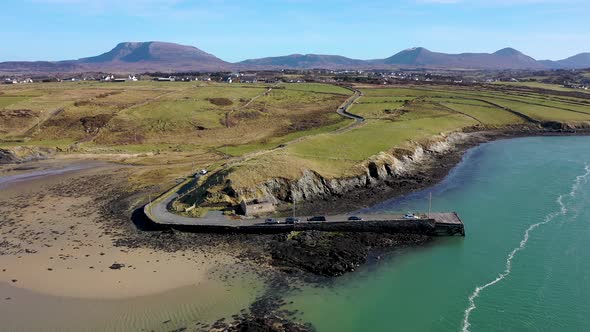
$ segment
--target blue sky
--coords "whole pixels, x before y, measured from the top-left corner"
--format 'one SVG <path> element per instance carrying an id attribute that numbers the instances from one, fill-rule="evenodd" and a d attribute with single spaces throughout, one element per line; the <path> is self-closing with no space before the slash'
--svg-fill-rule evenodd
<path id="1" fill-rule="evenodd" d="M 456 53 L 469 51 L 478 52 L 492 52 L 507 46 L 516 48 L 538 59 L 560 59 L 582 52 L 590 52 L 590 26 L 587 22 L 590 11 L 590 0 L 322 0 L 58 0 L 3 0 L 0 4 L 0 39 L 3 45 L 0 49 L 0 61 L 17 60 L 54 60 L 73 59 L 100 54 L 109 50 L 121 41 L 167 41 L 196 46 L 227 61 L 237 61 L 251 58 L 301 53 L 336 54 L 362 59 L 383 58 L 410 47 L 422 46 L 434 51 Z"/>

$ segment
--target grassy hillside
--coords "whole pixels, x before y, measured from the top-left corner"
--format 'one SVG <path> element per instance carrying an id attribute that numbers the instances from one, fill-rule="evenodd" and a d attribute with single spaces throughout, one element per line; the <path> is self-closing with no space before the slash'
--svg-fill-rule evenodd
<path id="1" fill-rule="evenodd" d="M 490 129 L 523 124 L 531 121 L 553 121 L 575 123 L 590 121 L 590 98 L 581 98 L 538 91 L 534 89 L 512 89 L 504 87 L 486 86 L 471 87 L 455 86 L 408 86 L 396 88 L 370 87 L 361 88 L 363 95 L 352 107 L 350 111 L 368 118 L 364 125 L 348 131 L 317 135 L 237 165 L 230 177 L 234 187 L 252 187 L 272 177 L 296 179 L 302 176 L 304 170 L 314 170 L 328 179 L 358 174 L 364 161 L 380 153 L 409 147 L 416 143 L 423 143 L 437 135 L 469 129 Z"/>
<path id="2" fill-rule="evenodd" d="M 363 94 L 349 110 L 368 119 L 359 126 L 349 126 L 354 122 L 337 115 L 335 111 L 353 92 L 349 89 L 332 85 L 311 83 L 281 84 L 276 85 L 163 82 L 142 81 L 117 84 L 92 82 L 10 85 L 0 85 L 0 146 L 23 145 L 56 148 L 64 152 L 108 159 L 115 158 L 120 161 L 144 166 L 132 180 L 142 186 L 187 175 L 195 168 L 232 169 L 228 177 L 235 187 L 250 187 L 276 177 L 296 180 L 307 170 L 313 170 L 326 177 L 333 178 L 358 174 L 364 162 L 381 152 L 392 152 L 430 141 L 440 135 L 458 131 L 500 128 L 528 123 L 539 126 L 548 121 L 575 123 L 590 121 L 590 95 L 537 85 L 494 84 L 470 86 L 450 85 L 384 87 L 380 86 L 359 86 Z"/>
<path id="3" fill-rule="evenodd" d="M 199 167 L 206 167 L 232 157 L 271 148 L 302 136 L 335 130 L 350 123 L 333 112 L 352 94 L 351 90 L 324 84 L 282 84 L 278 85 L 165 82 L 142 81 L 123 83 L 75 82 L 17 85 L 0 85 L 0 146 L 23 145 L 57 148 L 68 153 L 80 153 L 92 156 L 109 158 L 113 155 L 130 155 L 125 162 L 146 165 L 177 165 L 183 169 L 175 175 L 185 175 L 194 162 Z"/>

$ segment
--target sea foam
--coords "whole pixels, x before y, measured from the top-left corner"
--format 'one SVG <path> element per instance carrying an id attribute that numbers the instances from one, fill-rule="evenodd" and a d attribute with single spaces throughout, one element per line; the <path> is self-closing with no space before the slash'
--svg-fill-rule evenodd
<path id="1" fill-rule="evenodd" d="M 543 221 L 530 225 L 526 230 L 522 239 L 517 247 L 512 250 L 506 259 L 505 270 L 501 273 L 493 280 L 481 286 L 477 286 L 468 299 L 469 306 L 465 310 L 462 325 L 462 332 L 469 332 L 471 327 L 470 320 L 470 314 L 477 308 L 475 301 L 480 295 L 483 290 L 498 283 L 507 277 L 512 272 L 512 262 L 517 253 L 525 248 L 528 242 L 531 232 L 541 226 L 549 223 L 559 216 L 564 216 L 567 214 L 568 210 L 564 199 L 568 197 L 573 198 L 575 197 L 582 183 L 587 183 L 590 176 L 590 165 L 585 165 L 585 173 L 576 177 L 569 193 L 560 195 L 556 200 L 559 206 L 559 211 L 548 214 Z"/>

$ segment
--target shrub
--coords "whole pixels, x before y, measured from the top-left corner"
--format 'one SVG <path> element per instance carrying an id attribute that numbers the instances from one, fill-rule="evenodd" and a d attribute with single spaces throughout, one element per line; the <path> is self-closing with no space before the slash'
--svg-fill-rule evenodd
<path id="1" fill-rule="evenodd" d="M 218 106 L 229 106 L 233 104 L 233 103 L 230 99 L 226 98 L 207 98 L 208 101 L 212 104 Z"/>

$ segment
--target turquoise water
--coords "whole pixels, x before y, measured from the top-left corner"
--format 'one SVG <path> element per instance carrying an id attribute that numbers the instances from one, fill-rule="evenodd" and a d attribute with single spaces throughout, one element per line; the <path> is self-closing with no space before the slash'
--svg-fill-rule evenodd
<path id="1" fill-rule="evenodd" d="M 425 247 L 399 250 L 382 258 L 379 262 L 335 281 L 330 287 L 306 288 L 288 296 L 286 300 L 294 302 L 290 307 L 304 312 L 301 319 L 312 323 L 320 331 L 590 331 L 590 207 L 590 137 L 541 137 L 499 141 L 483 145 L 468 152 L 464 159 L 441 184 L 426 191 L 384 203 L 370 209 L 371 212 L 426 211 L 428 191 L 433 193 L 433 210 L 458 212 L 466 225 L 466 238 L 442 238 Z"/>

